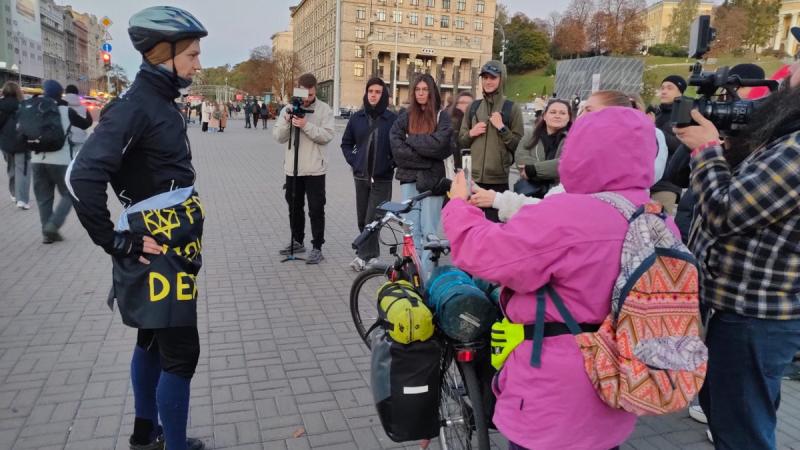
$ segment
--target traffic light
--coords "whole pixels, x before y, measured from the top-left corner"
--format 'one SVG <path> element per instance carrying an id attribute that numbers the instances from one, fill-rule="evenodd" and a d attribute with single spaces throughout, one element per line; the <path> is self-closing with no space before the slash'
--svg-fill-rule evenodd
<path id="1" fill-rule="evenodd" d="M 105 52 L 101 52 L 101 56 L 103 61 L 104 66 L 107 70 L 111 68 L 111 54 L 108 52 L 103 51 Z"/>

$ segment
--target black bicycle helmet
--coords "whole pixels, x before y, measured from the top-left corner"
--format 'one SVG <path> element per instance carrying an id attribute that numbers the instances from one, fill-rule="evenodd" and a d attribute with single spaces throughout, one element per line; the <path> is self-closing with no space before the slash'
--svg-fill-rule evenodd
<path id="1" fill-rule="evenodd" d="M 135 49 L 144 54 L 160 42 L 167 42 L 174 43 L 187 38 L 201 38 L 207 36 L 208 32 L 200 22 L 190 13 L 182 9 L 171 6 L 157 6 L 144 9 L 130 17 L 128 32 Z"/>

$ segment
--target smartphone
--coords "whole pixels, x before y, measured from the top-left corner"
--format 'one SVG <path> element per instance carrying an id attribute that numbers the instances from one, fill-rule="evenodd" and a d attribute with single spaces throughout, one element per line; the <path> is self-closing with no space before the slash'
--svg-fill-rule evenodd
<path id="1" fill-rule="evenodd" d="M 471 194 L 473 185 L 471 174 L 472 173 L 471 166 L 471 149 L 461 149 L 462 161 L 462 169 L 464 172 L 467 183 L 468 189 Z"/>

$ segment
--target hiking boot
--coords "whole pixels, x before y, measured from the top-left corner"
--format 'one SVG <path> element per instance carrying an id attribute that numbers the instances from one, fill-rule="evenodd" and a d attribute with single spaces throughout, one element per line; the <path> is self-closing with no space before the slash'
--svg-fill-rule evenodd
<path id="1" fill-rule="evenodd" d="M 306 264 L 318 264 L 325 259 L 321 251 L 321 249 L 312 249 L 310 252 L 306 261 Z"/>
<path id="2" fill-rule="evenodd" d="M 278 252 L 281 255 L 288 255 L 292 253 L 302 253 L 306 251 L 306 249 L 303 244 L 296 242 L 298 241 L 293 241 L 292 245 L 288 246 Z"/>
<path id="3" fill-rule="evenodd" d="M 366 268 L 366 264 L 364 260 L 358 257 L 356 257 L 350 264 L 349 266 L 356 272 L 360 272 L 364 270 Z"/>
<path id="4" fill-rule="evenodd" d="M 159 435 L 156 439 L 151 442 L 147 444 L 138 444 L 134 442 L 133 435 L 129 439 L 129 446 L 130 450 L 164 450 L 164 444 L 163 435 Z"/>

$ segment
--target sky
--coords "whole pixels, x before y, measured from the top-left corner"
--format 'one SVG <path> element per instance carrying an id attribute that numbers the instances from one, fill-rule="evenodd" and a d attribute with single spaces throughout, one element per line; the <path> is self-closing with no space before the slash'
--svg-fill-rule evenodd
<path id="1" fill-rule="evenodd" d="M 196 16 L 209 31 L 209 36 L 201 41 L 201 63 L 206 67 L 214 67 L 229 64 L 233 65 L 248 59 L 250 50 L 261 45 L 271 45 L 270 35 L 288 28 L 289 18 L 289 7 L 297 4 L 300 0 L 174 0 L 170 1 L 140 0 L 55 0 L 58 5 L 71 4 L 75 10 L 96 15 L 99 19 L 107 15 L 113 22 L 110 31 L 112 38 L 112 62 L 123 67 L 131 79 L 136 74 L 142 58 L 133 48 L 127 35 L 127 23 L 130 16 L 146 7 L 167 4 L 184 8 Z M 512 13 L 520 11 L 532 18 L 537 17 L 546 18 L 551 11 L 564 9 L 570 0 L 501 0 Z"/>

